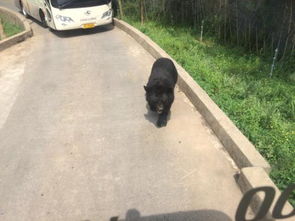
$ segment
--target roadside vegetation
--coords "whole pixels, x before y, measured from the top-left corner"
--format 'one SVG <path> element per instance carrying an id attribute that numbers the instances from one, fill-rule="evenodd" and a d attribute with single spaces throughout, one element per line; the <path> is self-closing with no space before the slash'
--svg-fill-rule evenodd
<path id="1" fill-rule="evenodd" d="M 155 9 L 167 11 L 167 7 L 173 2 L 177 4 L 177 0 L 169 1 L 165 6 L 165 0 L 158 1 L 160 5 L 154 0 L 139 1 L 131 0 L 126 0 L 121 2 L 124 13 L 123 19 L 150 37 L 166 51 L 180 64 L 185 68 L 201 87 L 203 87 L 210 96 L 257 148 L 262 155 L 268 160 L 272 167 L 271 178 L 282 191 L 290 184 L 295 182 L 295 55 L 294 48 L 295 40 L 293 30 L 294 26 L 293 9 L 292 1 L 283 1 L 291 5 L 291 17 L 286 8 L 281 9 L 284 14 L 286 27 L 278 29 L 280 34 L 272 33 L 273 38 L 269 38 L 266 32 L 267 28 L 261 33 L 253 31 L 254 38 L 248 37 L 250 29 L 256 30 L 255 23 L 248 29 L 246 38 L 232 40 L 232 36 L 244 35 L 242 28 L 235 34 L 233 27 L 230 33 L 221 29 L 229 29 L 230 21 L 228 17 L 226 21 L 227 27 L 222 23 L 209 22 L 209 18 L 200 14 L 200 18 L 189 22 L 184 15 L 181 15 L 181 11 L 188 7 L 190 2 L 198 3 L 203 1 L 192 0 L 182 1 L 187 3 L 187 6 L 179 3 L 177 8 L 181 21 L 177 21 L 174 17 L 171 21 L 167 14 L 163 15 Z M 295 192 L 290 196 L 290 201 L 295 207 Z M 275 48 L 278 48 L 276 58 L 274 60 Z M 220 21 L 217 15 L 214 21 Z M 271 68 L 274 61 L 274 68 L 272 73 Z M 282 36 L 286 30 L 287 35 Z M 207 22 L 207 28 L 203 27 Z M 223 36 L 229 34 L 228 38 Z M 263 8 L 262 12 L 267 9 Z"/>
<path id="2" fill-rule="evenodd" d="M 5 17 L 0 15 L 0 40 L 1 40 L 5 38 L 9 37 L 21 32 L 22 30 L 22 28 L 16 25 L 9 21 Z"/>

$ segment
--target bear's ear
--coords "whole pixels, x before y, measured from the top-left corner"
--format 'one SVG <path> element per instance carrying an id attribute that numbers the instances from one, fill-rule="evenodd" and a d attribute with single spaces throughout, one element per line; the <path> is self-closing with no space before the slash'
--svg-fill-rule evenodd
<path id="1" fill-rule="evenodd" d="M 148 92 L 148 87 L 146 86 L 144 86 L 145 91 Z"/>

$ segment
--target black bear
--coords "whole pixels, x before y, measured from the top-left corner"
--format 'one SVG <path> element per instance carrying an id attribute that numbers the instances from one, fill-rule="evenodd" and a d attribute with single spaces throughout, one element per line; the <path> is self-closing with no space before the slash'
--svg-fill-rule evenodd
<path id="1" fill-rule="evenodd" d="M 178 75 L 177 71 L 174 64 L 170 59 L 166 58 L 158 58 L 153 65 L 150 77 L 147 84 L 144 88 L 146 92 L 146 100 L 151 110 L 152 111 L 157 112 L 159 116 L 157 122 L 158 127 L 166 126 L 167 122 L 167 118 L 172 104 L 174 100 L 174 89 L 177 81 Z"/>

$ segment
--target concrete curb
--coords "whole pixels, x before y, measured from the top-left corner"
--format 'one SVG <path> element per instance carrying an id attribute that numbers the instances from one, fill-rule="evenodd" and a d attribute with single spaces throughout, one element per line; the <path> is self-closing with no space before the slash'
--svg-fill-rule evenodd
<path id="1" fill-rule="evenodd" d="M 24 32 L 23 30 L 22 32 L 0 41 L 0 51 L 1 51 L 7 48 L 25 40 L 33 35 L 33 32 L 29 24 L 24 17 L 13 11 L 5 8 L 4 7 L 0 7 L 0 14 L 3 15 L 13 22 L 12 23 L 16 24 L 23 28 Z"/>
<path id="2" fill-rule="evenodd" d="M 203 116 L 216 135 L 222 143 L 241 171 L 241 173 L 238 179 L 238 183 L 242 191 L 245 192 L 255 187 L 262 186 L 272 186 L 276 191 L 278 196 L 280 192 L 274 183 L 273 183 L 268 175 L 271 169 L 269 164 L 260 154 L 253 145 L 241 132 L 218 106 L 214 102 L 208 95 L 193 79 L 189 74 L 162 49 L 148 37 L 135 28 L 123 21 L 115 19 L 115 25 L 133 38 L 156 59 L 162 57 L 166 57 L 173 60 L 179 73 L 178 84 L 180 88 L 186 95 L 192 103 Z M 251 203 L 252 210 L 257 212 L 260 207 L 263 197 L 259 196 Z M 290 204 L 286 203 L 285 209 L 293 208 Z"/>
<path id="3" fill-rule="evenodd" d="M 281 193 L 269 177 L 268 175 L 262 168 L 258 167 L 250 167 L 246 168 L 242 168 L 240 176 L 238 179 L 238 183 L 243 193 L 244 193 L 251 189 L 263 186 L 270 186 L 274 188 L 276 193 L 274 200 L 269 211 L 266 216 L 265 220 L 276 220 L 272 218 L 271 212 L 273 211 L 273 210 L 275 203 L 278 199 Z M 255 213 L 256 215 L 259 210 L 260 206 L 262 203 L 264 199 L 264 192 L 263 194 L 262 192 L 257 194 L 253 197 L 253 201 L 251 203 L 251 208 Z M 284 206 L 283 213 L 284 214 L 289 214 L 292 210 L 293 208 L 291 204 L 287 202 Z M 282 219 L 285 221 L 290 221 L 295 220 L 294 217 L 290 217 L 292 218 Z"/>

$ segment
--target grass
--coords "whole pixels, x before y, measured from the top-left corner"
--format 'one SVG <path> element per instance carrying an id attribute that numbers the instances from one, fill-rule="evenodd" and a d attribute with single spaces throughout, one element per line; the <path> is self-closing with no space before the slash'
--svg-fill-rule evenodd
<path id="1" fill-rule="evenodd" d="M 3 30 L 7 38 L 8 37 L 9 37 L 21 32 L 23 29 L 19 26 L 12 23 L 5 18 L 6 17 L 0 16 L 0 20 L 2 24 Z"/>
<path id="2" fill-rule="evenodd" d="M 213 39 L 206 36 L 204 42 L 199 42 L 197 33 L 188 28 L 174 27 L 151 21 L 147 22 L 143 25 L 131 18 L 124 19 L 150 37 L 173 57 L 177 62 L 183 66 L 198 83 L 230 118 L 236 125 L 249 139 L 256 147 L 261 154 L 268 160 L 272 167 L 271 177 L 278 187 L 283 190 L 290 184 L 295 182 L 295 99 L 294 62 L 278 64 L 273 77 L 269 78 L 270 67 L 272 59 L 265 59 L 249 53 L 241 48 L 237 48 L 229 45 L 220 45 Z M 295 192 L 290 197 L 290 202 L 295 206 Z"/>

